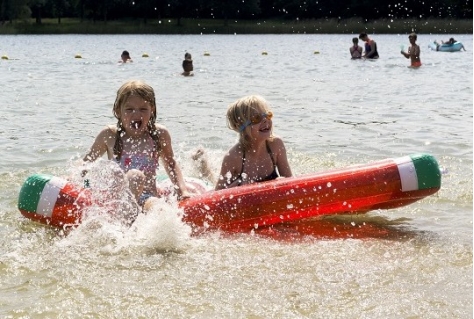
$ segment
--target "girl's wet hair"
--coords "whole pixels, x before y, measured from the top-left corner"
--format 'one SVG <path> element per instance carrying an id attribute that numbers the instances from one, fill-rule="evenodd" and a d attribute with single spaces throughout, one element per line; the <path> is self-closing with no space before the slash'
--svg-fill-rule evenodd
<path id="1" fill-rule="evenodd" d="M 242 125 L 248 121 L 249 121 L 253 114 L 258 113 L 266 113 L 270 111 L 267 101 L 262 97 L 258 95 L 250 95 L 239 99 L 233 103 L 229 105 L 227 112 L 227 126 L 240 134 L 239 138 L 239 142 L 244 150 L 248 150 L 251 144 L 250 126 L 242 130 L 241 129 Z"/>
<path id="2" fill-rule="evenodd" d="M 123 149 L 123 142 L 121 138 L 125 133 L 124 127 L 120 117 L 122 107 L 131 96 L 138 96 L 150 104 L 152 109 L 150 120 L 147 124 L 147 129 L 151 137 L 155 143 L 155 153 L 157 156 L 161 149 L 159 141 L 159 132 L 156 128 L 155 121 L 156 123 L 156 104 L 154 91 L 151 86 L 142 81 L 137 80 L 133 80 L 123 84 L 118 90 L 113 109 L 113 113 L 115 117 L 118 120 L 116 138 L 113 150 L 116 158 L 120 161 Z"/>

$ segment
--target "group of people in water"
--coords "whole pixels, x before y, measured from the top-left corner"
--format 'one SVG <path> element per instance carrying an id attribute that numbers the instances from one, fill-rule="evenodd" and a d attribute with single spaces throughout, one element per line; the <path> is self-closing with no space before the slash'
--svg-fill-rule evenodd
<path id="1" fill-rule="evenodd" d="M 370 39 L 366 33 L 360 33 L 359 38 L 355 37 L 352 39 L 353 45 L 349 49 L 351 55 L 351 59 L 378 59 L 379 55 L 377 49 L 377 43 L 372 39 Z M 422 65 L 421 61 L 420 56 L 421 51 L 419 45 L 416 44 L 417 38 L 417 33 L 410 33 L 408 37 L 410 45 L 407 51 L 405 52 L 402 47 L 400 52 L 405 58 L 410 59 L 411 65 L 409 66 L 413 68 L 417 68 Z M 444 41 L 440 44 L 435 41 L 437 51 L 441 45 L 451 46 L 458 42 L 454 38 L 450 38 L 448 41 Z M 365 48 L 363 48 L 358 44 L 360 39 L 365 42 Z M 463 46 L 461 47 L 465 50 Z"/>
<path id="2" fill-rule="evenodd" d="M 377 49 L 377 43 L 372 39 L 368 37 L 367 33 L 362 32 L 364 33 L 360 33 L 359 38 L 355 37 L 352 39 L 353 45 L 349 48 L 351 56 L 351 59 L 378 59 L 379 55 Z M 421 66 L 420 53 L 420 47 L 416 44 L 417 36 L 415 33 L 411 33 L 408 37 L 410 42 L 410 46 L 407 52 L 403 51 L 403 47 L 401 50 L 401 54 L 407 58 L 411 60 L 411 67 L 417 68 Z M 359 39 L 365 42 L 365 48 L 363 49 L 359 44 Z"/>
<path id="3" fill-rule="evenodd" d="M 112 112 L 117 120 L 116 124 L 108 125 L 101 130 L 83 159 L 84 164 L 95 161 L 107 153 L 108 159 L 117 163 L 123 173 L 110 177 L 127 184 L 136 201 L 145 211 L 150 209 L 159 196 L 156 179 L 156 173 L 160 159 L 173 185 L 178 199 L 185 199 L 193 196 L 192 191 L 187 188 L 182 172 L 175 158 L 170 133 L 164 125 L 156 122 L 157 107 L 153 88 L 143 81 L 134 80 L 124 83 L 118 90 Z M 285 146 L 281 138 L 273 135 L 272 112 L 267 101 L 262 96 L 252 95 L 241 98 L 229 105 L 227 112 L 228 127 L 236 132 L 239 136 L 238 142 L 230 148 L 223 159 L 219 175 L 216 179 L 205 160 L 205 154 L 202 149 L 198 150 L 193 158 L 203 170 L 203 175 L 215 184 L 215 190 L 229 188 L 284 177 L 291 177 L 292 173 L 288 161 Z M 83 176 L 87 175 L 87 170 L 83 170 Z"/>
<path id="4" fill-rule="evenodd" d="M 377 46 L 376 42 L 368 37 L 367 33 L 360 33 L 359 38 L 355 37 L 352 40 L 353 44 L 350 48 L 351 59 L 362 59 L 360 58 L 369 59 L 378 59 L 379 55 L 377 50 Z M 363 49 L 358 43 L 360 39 L 365 42 L 365 51 L 363 55 Z"/>
<path id="5" fill-rule="evenodd" d="M 190 53 L 186 52 L 182 63 L 183 71 L 180 75 L 187 76 L 193 76 L 193 63 L 192 56 Z M 126 50 L 124 50 L 121 55 L 121 60 L 118 61 L 118 63 L 128 63 L 133 62 L 129 52 Z"/>

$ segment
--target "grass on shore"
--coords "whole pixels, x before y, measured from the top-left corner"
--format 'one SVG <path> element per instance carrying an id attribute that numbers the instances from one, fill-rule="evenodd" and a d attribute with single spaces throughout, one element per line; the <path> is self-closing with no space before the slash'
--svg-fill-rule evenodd
<path id="1" fill-rule="evenodd" d="M 343 20 L 329 19 L 293 21 L 285 20 L 253 20 L 229 21 L 226 26 L 224 20 L 208 19 L 181 19 L 181 25 L 177 26 L 177 19 L 150 20 L 145 24 L 141 21 L 136 20 L 126 21 L 99 21 L 95 22 L 69 18 L 63 18 L 60 25 L 57 19 L 43 19 L 41 25 L 36 24 L 34 20 L 8 22 L 0 26 L 0 34 L 356 34 L 362 31 L 372 34 L 401 34 L 415 32 L 422 34 L 464 34 L 473 33 L 473 20 L 428 19 L 424 20 L 408 19 L 389 20 L 387 19 L 365 22 L 360 19 L 349 19 Z"/>

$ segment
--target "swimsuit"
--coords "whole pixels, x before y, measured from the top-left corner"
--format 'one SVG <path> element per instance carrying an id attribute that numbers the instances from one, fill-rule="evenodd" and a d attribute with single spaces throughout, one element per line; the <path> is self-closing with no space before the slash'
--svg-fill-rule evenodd
<path id="1" fill-rule="evenodd" d="M 273 165 L 273 170 L 271 174 L 263 178 L 259 178 L 254 180 L 254 182 L 261 182 L 273 180 L 279 177 L 281 177 L 280 176 L 277 170 L 277 167 L 270 148 L 268 143 L 266 140 L 266 149 L 269 155 Z M 242 176 L 246 159 L 245 155 L 245 151 L 243 152 L 242 163 L 242 168 L 240 173 L 237 179 L 239 179 L 239 184 L 237 185 L 241 186 L 242 180 Z"/>
<path id="2" fill-rule="evenodd" d="M 379 58 L 378 52 L 377 50 L 377 46 L 375 42 L 374 43 L 375 50 L 370 56 L 366 55 L 366 58 L 371 59 Z M 366 52 L 370 52 L 371 51 L 371 47 L 368 41 L 367 43 L 366 41 L 365 46 L 365 50 Z"/>
<path id="3" fill-rule="evenodd" d="M 148 153 L 129 153 L 123 151 L 119 161 L 116 157 L 115 160 L 126 174 L 130 169 L 136 169 L 141 171 L 145 174 L 149 173 L 155 175 L 157 169 L 159 165 L 158 157 L 152 155 Z M 149 193 L 143 192 L 140 197 L 139 202 L 140 205 L 143 205 L 146 200 L 154 195 Z M 152 146 L 154 150 L 154 142 L 150 136 L 149 140 Z"/>
<path id="4" fill-rule="evenodd" d="M 362 52 L 362 48 L 357 45 L 353 45 L 355 46 L 352 46 L 350 52 L 353 60 L 354 59 L 361 58 Z"/>
<path id="5" fill-rule="evenodd" d="M 420 67 L 422 65 L 421 62 L 422 61 L 415 61 L 417 62 L 412 62 L 411 65 L 413 67 Z"/>

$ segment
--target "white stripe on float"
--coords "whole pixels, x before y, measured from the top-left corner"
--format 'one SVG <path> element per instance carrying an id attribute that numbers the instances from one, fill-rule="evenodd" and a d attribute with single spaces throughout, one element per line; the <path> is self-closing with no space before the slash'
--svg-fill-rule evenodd
<path id="1" fill-rule="evenodd" d="M 36 213 L 48 217 L 52 217 L 52 212 L 56 203 L 59 194 L 61 189 L 65 186 L 66 180 L 56 177 L 52 177 L 50 181 L 45 185 L 41 194 Z"/>
<path id="2" fill-rule="evenodd" d="M 409 191 L 418 190 L 418 180 L 416 170 L 414 164 L 410 156 L 404 156 L 406 157 L 401 157 L 394 160 L 397 165 L 400 177 L 403 192 Z"/>

